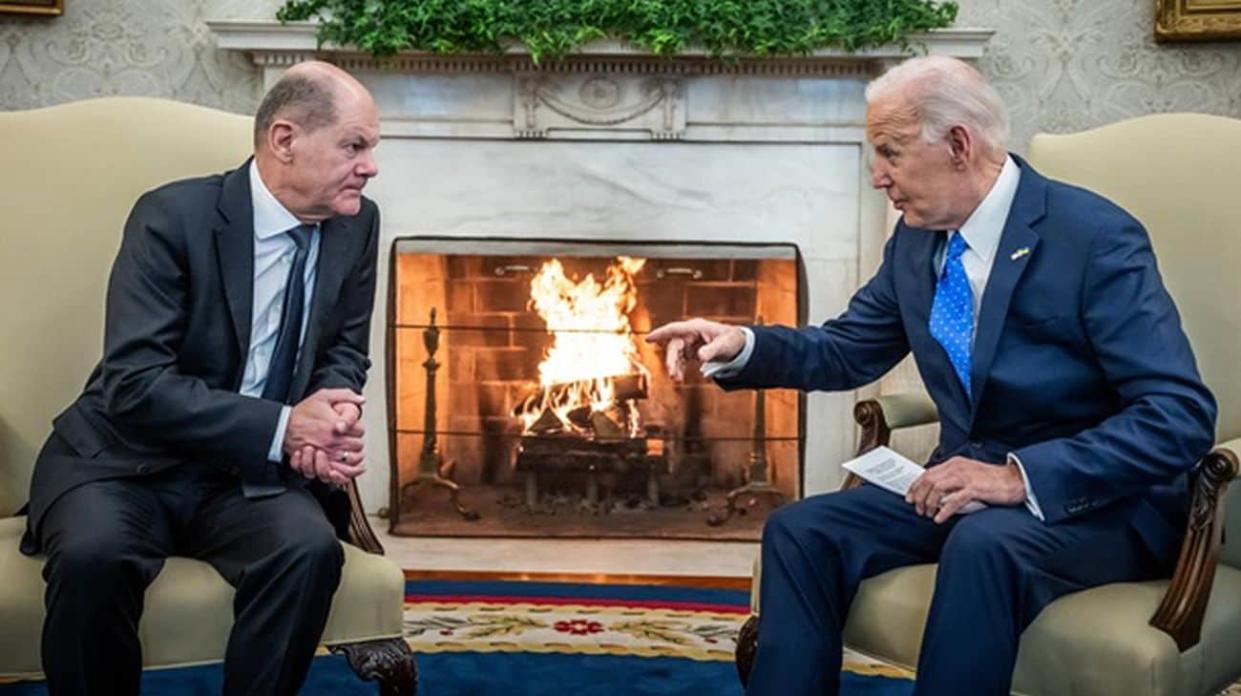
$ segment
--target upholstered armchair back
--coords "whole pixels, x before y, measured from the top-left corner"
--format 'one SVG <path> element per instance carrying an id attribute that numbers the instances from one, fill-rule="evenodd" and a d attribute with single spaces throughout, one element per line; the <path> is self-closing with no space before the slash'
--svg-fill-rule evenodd
<path id="1" fill-rule="evenodd" d="M 50 431 L 50 420 L 77 395 L 101 351 L 105 286 L 127 213 L 139 194 L 167 181 L 234 168 L 252 151 L 251 118 L 182 103 L 146 98 L 104 98 L 27 111 L 0 113 L 0 237 L 0 431 L 0 517 L 12 514 L 25 499 L 36 454 Z"/>
<path id="2" fill-rule="evenodd" d="M 1169 114 L 1141 117 L 1073 135 L 1036 135 L 1029 151 L 1031 163 L 1045 175 L 1084 186 L 1111 199 L 1140 219 L 1151 235 L 1165 283 L 1175 299 L 1204 377 L 1219 403 L 1218 443 L 1241 439 L 1241 156 L 1241 120 L 1196 114 Z M 1241 486 L 1233 485 L 1230 490 L 1222 560 L 1241 568 Z"/>

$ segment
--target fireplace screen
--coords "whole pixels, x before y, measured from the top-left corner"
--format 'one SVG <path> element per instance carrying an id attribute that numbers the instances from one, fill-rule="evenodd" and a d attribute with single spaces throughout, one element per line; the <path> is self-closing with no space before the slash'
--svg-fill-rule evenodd
<path id="1" fill-rule="evenodd" d="M 799 320 L 799 257 L 793 245 L 617 243 L 406 237 L 395 242 L 391 262 L 387 360 L 393 483 L 388 513 L 392 532 L 399 535 L 576 536 L 756 539 L 767 512 L 798 494 L 801 465 L 801 399 L 794 390 L 725 392 L 693 371 L 684 385 L 668 378 L 661 353 L 642 339 L 653 327 L 693 315 L 727 322 L 796 324 Z"/>

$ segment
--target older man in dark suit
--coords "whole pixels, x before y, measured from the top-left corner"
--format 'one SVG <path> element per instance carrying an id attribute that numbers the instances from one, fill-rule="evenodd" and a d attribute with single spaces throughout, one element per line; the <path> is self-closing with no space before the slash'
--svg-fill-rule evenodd
<path id="1" fill-rule="evenodd" d="M 235 624 L 227 646 L 224 681 L 226 694 L 295 694 L 304 680 L 340 578 L 343 555 L 336 537 L 346 529 L 347 501 L 339 488 L 364 471 L 361 411 L 375 282 L 378 212 L 361 190 L 377 170 L 372 154 L 379 138 L 377 110 L 367 90 L 347 73 L 324 63 L 305 63 L 290 69 L 264 98 L 255 120 L 255 157 L 226 174 L 171 183 L 142 195 L 130 214 L 108 286 L 103 354 L 82 395 L 58 417 L 33 471 L 24 552 L 46 552 L 47 611 L 41 652 L 51 694 L 137 694 L 142 662 L 137 629 L 145 590 L 170 554 L 204 559 L 236 588 Z"/>
<path id="2" fill-rule="evenodd" d="M 938 573 L 919 660 L 915 694 L 1008 694 L 1021 632 L 1050 601 L 1063 594 L 1110 582 L 1142 579 L 1169 572 L 1186 519 L 1186 474 L 1212 445 L 1216 405 L 1200 378 L 1174 304 L 1163 287 L 1147 235 L 1138 221 L 1096 194 L 1046 179 L 1006 149 L 1007 125 L 1002 103 L 974 69 L 954 59 L 932 57 L 909 60 L 878 79 L 867 90 L 867 135 L 874 149 L 872 178 L 902 214 L 876 275 L 854 295 L 846 312 L 817 328 L 733 327 L 698 319 L 653 331 L 649 340 L 667 345 L 671 373 L 679 377 L 686 359 L 726 362 L 714 373 L 724 388 L 852 389 L 878 379 L 911 351 L 940 416 L 941 434 L 929 466 L 905 499 L 869 485 L 803 500 L 774 512 L 763 530 L 760 635 L 747 693 L 778 695 L 837 693 L 841 660 L 841 631 L 860 581 L 896 567 L 939 561 Z M 955 514 L 975 501 L 988 507 L 972 514 Z"/>

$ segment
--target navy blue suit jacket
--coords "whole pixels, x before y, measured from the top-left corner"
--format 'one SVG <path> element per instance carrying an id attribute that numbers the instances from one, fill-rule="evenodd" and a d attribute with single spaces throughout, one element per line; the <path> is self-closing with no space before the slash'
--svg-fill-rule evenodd
<path id="1" fill-rule="evenodd" d="M 1213 444 L 1216 404 L 1200 377 L 1176 309 L 1161 280 L 1147 233 L 1137 220 L 1097 194 L 1044 178 L 1018 158 L 1022 176 L 998 247 L 977 322 L 972 365 L 973 399 L 968 398 L 943 349 L 929 334 L 928 320 L 935 287 L 934 256 L 946 234 L 905 226 L 903 219 L 886 245 L 881 269 L 852 299 L 844 314 L 816 328 L 752 327 L 757 339 L 752 357 L 738 376 L 720 381 L 723 387 L 787 387 L 808 390 L 847 390 L 875 381 L 911 351 L 941 420 L 941 436 L 930 465 L 958 455 L 999 464 L 1011 452 L 1021 460 L 1047 522 L 1053 524 L 1111 504 L 1131 505 L 1133 528 L 1155 552 L 1174 556 L 1185 518 L 1186 475 Z"/>

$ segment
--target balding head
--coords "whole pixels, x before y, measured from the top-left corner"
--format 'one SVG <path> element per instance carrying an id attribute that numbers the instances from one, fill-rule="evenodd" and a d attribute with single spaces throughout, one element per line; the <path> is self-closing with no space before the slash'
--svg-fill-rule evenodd
<path id="1" fill-rule="evenodd" d="M 910 59 L 893 68 L 867 86 L 865 95 L 868 103 L 899 100 L 906 115 L 921 127 L 923 138 L 929 142 L 941 140 L 954 125 L 969 128 L 989 155 L 1000 156 L 1007 151 L 1009 132 L 1007 116 L 1000 97 L 975 68 L 958 59 L 944 56 L 929 56 Z"/>
<path id="2" fill-rule="evenodd" d="M 254 136 L 256 150 L 262 148 L 268 132 L 274 122 L 281 118 L 294 123 L 309 132 L 337 123 L 339 104 L 344 101 L 370 98 L 369 93 L 356 79 L 336 66 L 318 61 L 307 61 L 290 67 L 264 97 L 255 115 Z"/>

